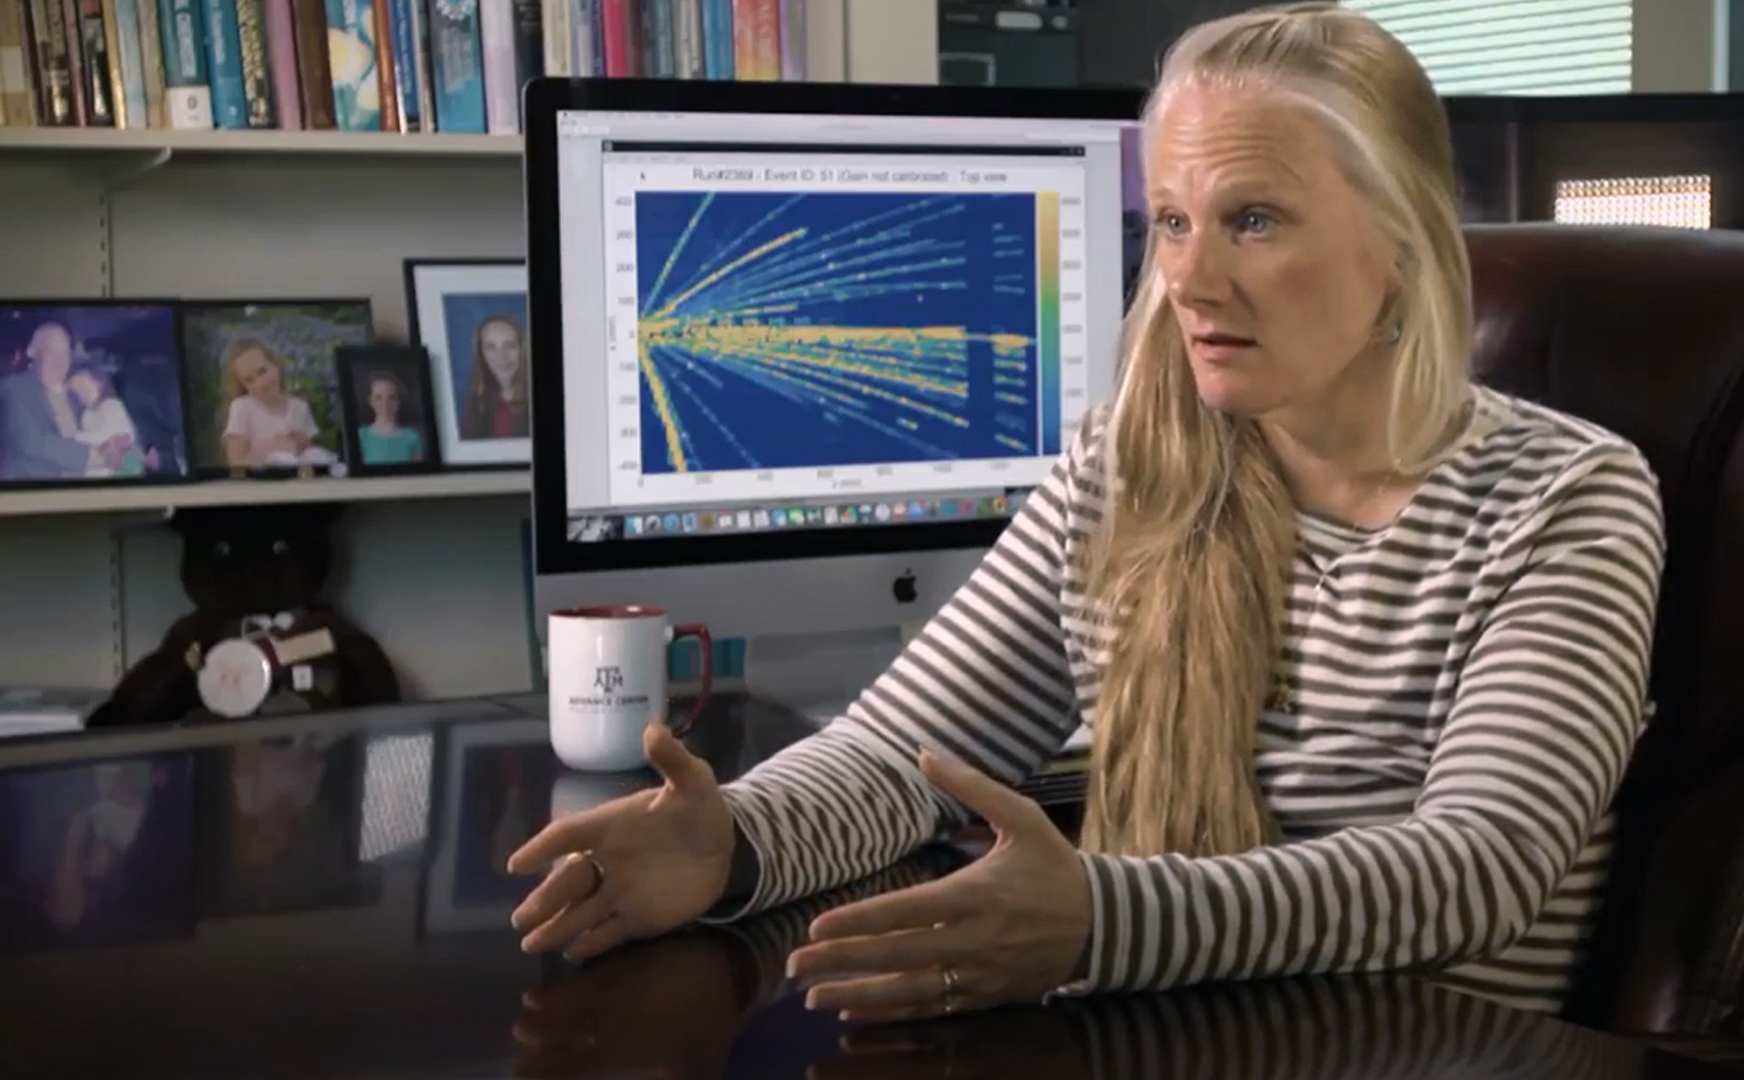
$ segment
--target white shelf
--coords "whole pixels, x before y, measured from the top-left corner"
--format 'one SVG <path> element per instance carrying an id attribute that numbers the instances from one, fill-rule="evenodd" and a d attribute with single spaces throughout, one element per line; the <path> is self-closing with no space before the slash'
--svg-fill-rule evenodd
<path id="1" fill-rule="evenodd" d="M 517 135 L 489 135 L 283 130 L 188 130 L 154 129 L 123 130 L 67 127 L 0 127 L 0 154 L 157 154 L 211 156 L 271 156 L 294 155 L 417 157 L 520 158 L 523 140 Z"/>
<path id="2" fill-rule="evenodd" d="M 158 511 L 174 508 L 423 499 L 450 499 L 525 494 L 531 490 L 527 471 L 506 471 L 452 472 L 422 475 L 291 480 L 224 480 L 174 485 L 113 486 L 0 491 L 0 517 L 55 515 L 137 511 Z"/>

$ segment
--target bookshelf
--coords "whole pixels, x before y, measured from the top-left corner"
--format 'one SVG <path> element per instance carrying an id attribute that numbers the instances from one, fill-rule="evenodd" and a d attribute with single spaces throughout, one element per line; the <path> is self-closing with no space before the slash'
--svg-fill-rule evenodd
<path id="1" fill-rule="evenodd" d="M 0 127 L 0 155 L 26 158 L 32 155 L 141 153 L 225 157 L 303 155 L 362 157 L 519 157 L 523 143 L 519 135 L 259 130 L 232 131 L 202 130 Z"/>
<path id="2" fill-rule="evenodd" d="M 368 297 L 382 340 L 404 340 L 407 328 L 402 267 L 404 258 L 524 257 L 520 138 L 515 136 L 289 131 L 202 131 L 0 128 L 0 300 L 116 296 L 209 298 Z M 348 506 L 335 528 L 336 569 L 325 595 L 382 642 L 395 663 L 408 699 L 440 699 L 525 691 L 531 683 L 523 528 L 529 506 L 526 470 L 278 482 L 221 481 L 149 488 L 0 491 L 0 682 L 105 686 L 156 645 L 166 627 L 190 608 L 179 582 L 180 539 L 160 522 L 168 507 L 345 501 Z M 927 81 L 936 68 L 936 0 L 807 0 L 808 68 L 819 81 Z"/>
<path id="3" fill-rule="evenodd" d="M 362 503 L 391 500 L 459 499 L 529 494 L 531 477 L 526 470 L 440 473 L 425 475 L 272 481 L 224 480 L 185 484 L 104 487 L 92 489 L 60 488 L 0 490 L 0 518 L 48 515 L 77 515 L 148 511 L 163 512 L 178 508 L 316 503 L 321 502 Z"/>

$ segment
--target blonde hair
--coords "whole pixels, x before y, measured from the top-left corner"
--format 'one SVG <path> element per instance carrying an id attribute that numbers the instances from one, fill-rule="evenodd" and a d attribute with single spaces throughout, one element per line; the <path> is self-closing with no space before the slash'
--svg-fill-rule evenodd
<path id="1" fill-rule="evenodd" d="M 1133 855 L 1234 853 L 1279 839 L 1253 770 L 1257 728 L 1275 668 L 1295 541 L 1295 511 L 1280 469 L 1254 421 L 1216 412 L 1200 400 L 1152 246 L 1123 331 L 1120 386 L 1107 434 L 1109 508 L 1086 549 L 1090 608 L 1113 631 L 1097 704 L 1084 844 L 1088 850 Z M 1396 472 L 1423 472 L 1444 454 L 1469 400 L 1470 273 L 1457 210 L 1450 134 L 1440 101 L 1421 67 L 1402 44 L 1363 14 L 1328 3 L 1297 3 L 1241 13 L 1190 29 L 1169 51 L 1146 114 L 1147 142 L 1161 104 L 1187 83 L 1256 90 L 1304 108 L 1321 121 L 1347 178 L 1363 196 L 1399 261 L 1399 291 L 1376 337 L 1395 336 L 1386 439 Z"/>

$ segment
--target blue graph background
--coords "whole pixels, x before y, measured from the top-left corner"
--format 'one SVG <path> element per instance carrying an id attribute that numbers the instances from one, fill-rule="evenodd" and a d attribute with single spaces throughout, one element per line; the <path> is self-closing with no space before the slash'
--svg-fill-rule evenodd
<path id="1" fill-rule="evenodd" d="M 642 473 L 846 466 L 1043 455 L 1038 412 L 1036 226 L 1035 196 L 1027 194 L 744 193 L 645 192 L 636 199 Z"/>

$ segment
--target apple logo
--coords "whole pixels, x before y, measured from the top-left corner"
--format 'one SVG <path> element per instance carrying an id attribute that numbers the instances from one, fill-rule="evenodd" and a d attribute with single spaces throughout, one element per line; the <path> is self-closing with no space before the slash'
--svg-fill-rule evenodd
<path id="1" fill-rule="evenodd" d="M 901 604 L 910 604 L 915 602 L 918 596 L 917 581 L 915 575 L 909 570 L 905 570 L 902 574 L 896 577 L 893 582 L 891 592 L 896 601 Z"/>

